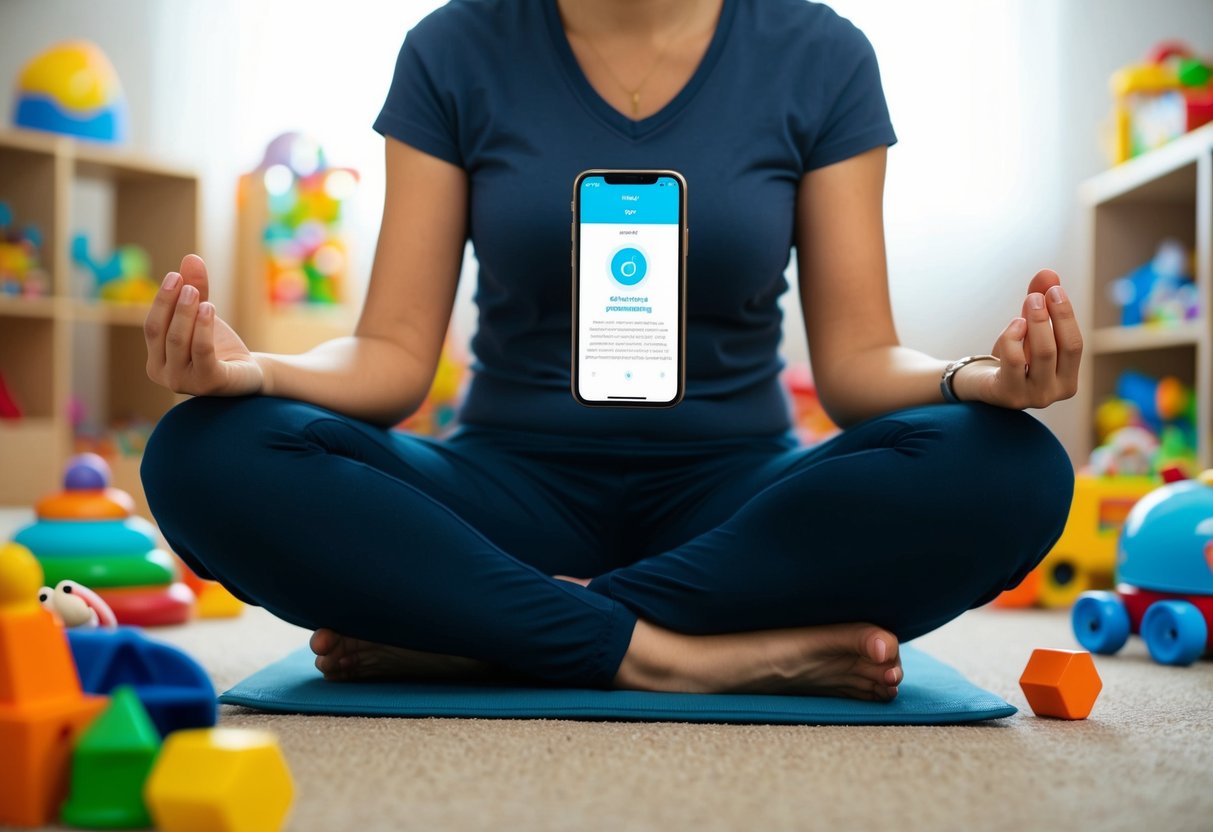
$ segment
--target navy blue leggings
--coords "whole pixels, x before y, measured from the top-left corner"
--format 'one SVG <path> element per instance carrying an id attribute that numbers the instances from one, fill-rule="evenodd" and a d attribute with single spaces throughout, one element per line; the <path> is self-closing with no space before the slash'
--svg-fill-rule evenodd
<path id="1" fill-rule="evenodd" d="M 194 569 L 288 622 L 418 650 L 471 657 L 536 681 L 608 689 L 630 642 L 637 616 L 673 631 L 702 635 L 864 620 L 886 627 L 904 641 L 924 634 L 1015 585 L 1042 559 L 1061 533 L 1072 496 L 1074 470 L 1049 429 L 1025 413 L 980 404 L 940 405 L 903 410 L 865 421 L 813 449 L 797 448 L 789 435 L 709 441 L 663 441 L 569 437 L 468 426 L 442 442 L 382 429 L 312 405 L 270 397 L 189 399 L 162 418 L 147 448 L 141 472 L 152 512 L 173 549 Z M 554 573 L 594 578 L 588 588 L 551 578 Z"/>

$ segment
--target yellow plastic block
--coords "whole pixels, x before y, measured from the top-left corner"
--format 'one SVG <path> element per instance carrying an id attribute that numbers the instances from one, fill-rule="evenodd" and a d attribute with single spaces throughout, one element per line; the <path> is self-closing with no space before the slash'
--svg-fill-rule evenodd
<path id="1" fill-rule="evenodd" d="M 293 785 L 289 770 L 274 735 L 267 732 L 241 729 L 212 728 L 176 731 L 168 736 L 145 786 L 144 797 L 157 829 L 163 832 L 274 832 L 282 827 L 293 799 Z"/>
<path id="2" fill-rule="evenodd" d="M 1034 713 L 1038 716 L 1048 716 L 1071 720 L 1084 719 L 1089 715 L 1102 688 L 1102 683 L 1089 652 L 1052 649 L 1035 649 L 1020 679 L 1020 685 Z"/>
<path id="3" fill-rule="evenodd" d="M 198 594 L 195 611 L 199 618 L 227 618 L 239 616 L 244 611 L 244 604 L 221 585 L 215 582 L 206 582 L 202 589 Z"/>

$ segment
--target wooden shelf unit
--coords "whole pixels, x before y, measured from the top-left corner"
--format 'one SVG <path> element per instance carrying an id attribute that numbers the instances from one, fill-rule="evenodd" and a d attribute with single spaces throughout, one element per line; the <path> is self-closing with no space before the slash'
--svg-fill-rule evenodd
<path id="1" fill-rule="evenodd" d="M 289 354 L 303 353 L 328 340 L 353 334 L 357 321 L 357 302 L 349 295 L 338 304 L 291 304 L 278 307 L 269 300 L 267 284 L 268 265 L 263 240 L 269 209 L 269 200 L 262 172 L 254 172 L 240 176 L 236 241 L 236 328 L 245 344 L 253 351 Z"/>
<path id="2" fill-rule="evenodd" d="M 73 393 L 74 343 L 85 337 L 97 347 L 103 408 L 90 416 L 104 427 L 133 416 L 153 423 L 181 398 L 147 380 L 142 325 L 148 306 L 140 304 L 113 304 L 74 295 L 70 242 L 81 221 L 71 216 L 73 189 L 82 182 L 104 193 L 114 238 L 92 242 L 107 252 L 117 245 L 136 244 L 148 251 L 153 279 L 177 268 L 183 253 L 197 251 L 199 238 L 199 183 L 192 172 L 121 150 L 48 133 L 14 129 L 0 131 L 0 200 L 9 203 L 17 226 L 36 225 L 43 237 L 41 258 L 50 278 L 50 297 L 34 298 L 0 297 L 0 371 L 26 414 L 19 421 L 0 420 L 0 504 L 27 504 L 60 487 L 63 466 L 75 447 L 68 407 Z M 138 475 L 138 456 L 111 458 L 115 485 L 133 494 L 142 514 L 148 511 Z"/>
<path id="3" fill-rule="evenodd" d="M 1213 124 L 1189 133 L 1163 147 L 1115 167 L 1084 182 L 1079 193 L 1089 213 L 1091 249 L 1088 269 L 1092 290 L 1083 324 L 1087 337 L 1080 385 L 1081 411 L 1089 417 L 1082 433 L 1084 446 L 1076 449 L 1076 459 L 1085 461 L 1096 443 L 1094 411 L 1104 398 L 1114 393 L 1119 373 L 1132 369 L 1154 376 L 1175 375 L 1193 388 L 1196 396 L 1198 461 L 1201 467 L 1213 467 Z M 1120 312 L 1109 296 L 1108 284 L 1151 259 L 1161 239 L 1174 237 L 1195 251 L 1195 274 L 1200 318 L 1171 327 L 1158 325 L 1120 326 Z"/>

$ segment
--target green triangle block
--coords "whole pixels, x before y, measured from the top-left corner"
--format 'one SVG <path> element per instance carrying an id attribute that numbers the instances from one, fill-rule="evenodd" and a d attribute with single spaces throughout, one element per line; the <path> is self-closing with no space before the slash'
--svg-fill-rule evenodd
<path id="1" fill-rule="evenodd" d="M 143 801 L 143 787 L 157 756 L 161 743 L 160 736 L 133 688 L 121 685 L 113 690 L 109 705 L 81 736 L 73 752 L 70 794 L 62 809 L 62 821 L 73 826 L 108 829 L 151 827 L 152 823 Z"/>

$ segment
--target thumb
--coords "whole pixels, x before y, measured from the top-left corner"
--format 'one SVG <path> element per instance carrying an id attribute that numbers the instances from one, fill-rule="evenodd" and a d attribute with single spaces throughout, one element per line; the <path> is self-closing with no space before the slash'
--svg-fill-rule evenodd
<path id="1" fill-rule="evenodd" d="M 203 260 L 197 254 L 186 254 L 182 261 L 179 270 L 185 284 L 193 285 L 198 290 L 200 302 L 208 300 L 209 284 L 207 269 Z"/>

